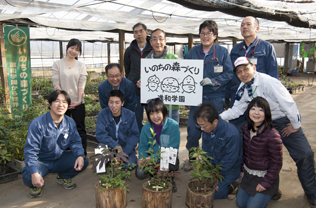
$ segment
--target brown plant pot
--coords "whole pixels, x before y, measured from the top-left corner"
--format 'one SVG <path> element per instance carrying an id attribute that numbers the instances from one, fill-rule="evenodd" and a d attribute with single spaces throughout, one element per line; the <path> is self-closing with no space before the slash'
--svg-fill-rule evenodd
<path id="1" fill-rule="evenodd" d="M 214 204 L 214 198 L 215 190 L 214 188 L 211 190 L 207 192 L 196 192 L 192 191 L 192 189 L 196 190 L 196 188 L 195 184 L 198 180 L 197 179 L 189 182 L 187 186 L 186 201 L 185 200 L 186 205 L 190 208 L 197 208 L 198 206 L 208 208 L 212 208 Z"/>
<path id="2" fill-rule="evenodd" d="M 147 189 L 147 184 L 148 182 L 147 181 L 143 183 L 142 188 L 142 208 L 172 208 L 172 185 L 170 184 L 168 188 L 166 190 L 162 191 L 155 191 L 148 188 Z"/>
<path id="3" fill-rule="evenodd" d="M 96 208 L 125 208 L 127 205 L 127 191 L 122 189 L 122 191 L 119 187 L 117 188 L 105 188 L 105 190 L 101 190 L 100 187 L 99 183 L 98 182 L 95 186 L 96 206 Z"/>

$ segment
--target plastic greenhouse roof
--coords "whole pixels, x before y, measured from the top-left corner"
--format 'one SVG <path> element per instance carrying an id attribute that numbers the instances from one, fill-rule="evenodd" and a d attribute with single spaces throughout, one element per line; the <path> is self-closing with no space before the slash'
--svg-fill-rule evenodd
<path id="1" fill-rule="evenodd" d="M 170 1 L 164 0 L 0 0 L 0 21 L 6 24 L 30 26 L 31 39 L 68 40 L 75 37 L 81 40 L 102 41 L 118 41 L 118 36 L 117 31 L 122 30 L 126 32 L 125 37 L 126 42 L 133 40 L 132 27 L 136 22 L 142 22 L 146 24 L 149 30 L 160 28 L 167 32 L 170 37 L 167 42 L 186 43 L 188 42 L 187 34 L 197 35 L 199 26 L 204 20 L 211 19 L 217 22 L 219 29 L 219 39 L 233 38 L 242 39 L 240 32 L 240 25 L 244 16 L 251 15 L 259 17 L 260 27 L 258 34 L 260 38 L 271 41 L 301 42 L 316 41 L 316 19 L 316 7 L 315 0 L 254 0 L 250 1 L 238 0 L 174 0 Z M 173 2 L 180 2 L 183 6 Z"/>

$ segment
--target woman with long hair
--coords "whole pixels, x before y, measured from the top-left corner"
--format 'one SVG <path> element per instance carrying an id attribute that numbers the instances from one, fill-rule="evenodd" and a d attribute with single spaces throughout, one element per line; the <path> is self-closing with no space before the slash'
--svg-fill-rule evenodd
<path id="1" fill-rule="evenodd" d="M 279 175 L 282 165 L 282 140 L 277 130 L 273 128 L 269 103 L 263 97 L 256 97 L 249 104 L 245 114 L 247 122 L 243 127 L 243 150 L 242 181 L 237 196 L 236 203 L 239 208 L 264 208 L 274 195 L 278 193 L 279 185 Z"/>
<path id="2" fill-rule="evenodd" d="M 78 61 L 78 56 L 82 51 L 82 46 L 81 42 L 77 39 L 71 39 L 66 46 L 66 56 L 59 60 L 54 62 L 52 69 L 52 80 L 54 88 L 57 89 L 66 91 L 69 95 L 71 99 L 71 103 L 68 107 L 66 114 L 68 116 L 72 116 L 72 117 L 76 123 L 77 130 L 82 140 L 82 143 L 84 150 L 86 156 L 86 150 L 87 144 L 86 140 L 85 119 L 85 107 L 83 99 L 87 73 L 85 63 Z"/>

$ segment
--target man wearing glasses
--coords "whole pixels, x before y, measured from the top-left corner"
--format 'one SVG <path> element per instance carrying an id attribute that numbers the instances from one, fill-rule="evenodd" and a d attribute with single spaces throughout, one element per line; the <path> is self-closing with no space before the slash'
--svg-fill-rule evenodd
<path id="1" fill-rule="evenodd" d="M 220 172 L 224 178 L 222 182 L 218 182 L 214 198 L 217 199 L 223 199 L 227 198 L 230 193 L 238 186 L 239 182 L 236 181 L 240 175 L 241 171 L 242 157 L 242 138 L 238 129 L 233 125 L 225 121 L 218 116 L 218 111 L 213 104 L 209 103 L 203 103 L 197 107 L 195 111 L 194 116 L 197 121 L 197 127 L 203 131 L 202 136 L 202 150 L 208 153 L 206 154 L 214 159 L 210 161 L 214 166 L 218 165 L 222 165 L 222 168 Z"/>
<path id="2" fill-rule="evenodd" d="M 102 109 L 108 107 L 108 94 L 113 90 L 119 90 L 123 93 L 125 98 L 124 107 L 132 111 L 133 112 L 135 112 L 136 104 L 136 100 L 134 86 L 133 82 L 132 82 L 126 78 L 123 77 L 123 73 L 122 68 L 119 63 L 110 63 L 112 64 L 108 64 L 105 68 L 107 79 L 100 84 L 98 88 L 100 104 Z"/>
<path id="3" fill-rule="evenodd" d="M 214 43 L 218 36 L 218 27 L 215 21 L 207 20 L 202 23 L 199 28 L 199 32 L 200 36 L 201 44 L 193 47 L 187 55 L 186 59 L 200 59 L 204 60 L 203 79 L 200 83 L 203 87 L 203 102 L 210 102 L 214 104 L 219 114 L 224 111 L 225 97 L 225 92 L 226 84 L 232 79 L 233 75 L 233 66 L 229 57 L 227 49 Z M 186 147 L 190 152 L 190 148 L 199 146 L 199 140 L 201 137 L 201 130 L 196 128 L 196 120 L 194 117 L 195 106 L 191 106 L 189 116 L 187 128 L 187 142 Z M 192 167 L 189 162 L 185 162 L 184 171 L 188 171 L 192 169 Z"/>

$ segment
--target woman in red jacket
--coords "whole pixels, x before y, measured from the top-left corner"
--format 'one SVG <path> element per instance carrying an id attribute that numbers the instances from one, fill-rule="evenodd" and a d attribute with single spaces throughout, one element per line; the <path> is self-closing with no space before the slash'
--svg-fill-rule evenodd
<path id="1" fill-rule="evenodd" d="M 278 192 L 279 184 L 279 175 L 282 165 L 282 141 L 278 132 L 273 128 L 269 103 L 263 97 L 256 97 L 249 104 L 245 114 L 247 122 L 243 127 L 243 150 L 242 181 L 237 196 L 236 203 L 239 208 L 264 208 L 275 194 Z"/>

